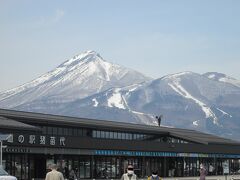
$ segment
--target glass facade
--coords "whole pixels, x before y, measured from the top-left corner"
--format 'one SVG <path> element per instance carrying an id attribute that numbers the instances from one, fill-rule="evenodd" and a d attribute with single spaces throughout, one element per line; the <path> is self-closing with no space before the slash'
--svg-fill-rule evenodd
<path id="1" fill-rule="evenodd" d="M 32 159 L 31 159 L 29 155 L 25 154 L 5 154 L 3 158 L 3 167 L 8 173 L 17 177 L 17 179 L 30 179 L 34 177 L 34 163 Z"/>
<path id="2" fill-rule="evenodd" d="M 178 177 L 199 176 L 199 170 L 201 162 L 206 167 L 209 176 L 214 175 L 224 175 L 223 166 L 224 162 L 227 162 L 229 166 L 229 174 L 240 174 L 240 159 L 207 158 L 181 157 L 129 157 L 107 156 L 93 156 L 54 155 L 8 154 L 4 154 L 3 166 L 9 174 L 16 176 L 19 180 L 23 180 L 35 178 L 44 178 L 47 171 L 49 171 L 49 164 L 56 163 L 66 179 L 68 179 L 73 170 L 79 179 L 115 179 L 120 178 L 122 174 L 126 172 L 128 164 L 132 164 L 134 166 L 134 170 L 137 175 L 142 178 L 151 175 L 152 171 L 156 169 L 161 177 Z"/>
<path id="3" fill-rule="evenodd" d="M 79 179 L 119 179 L 126 171 L 128 164 L 133 164 L 135 172 L 141 179 L 151 175 L 152 171 L 158 171 L 159 175 L 163 177 L 180 177 L 199 176 L 200 164 L 204 164 L 208 172 L 208 175 L 224 175 L 227 166 L 229 170 L 228 174 L 240 174 L 240 155 L 232 156 L 217 154 L 206 154 L 208 155 L 193 153 L 185 153 L 183 152 L 177 153 L 175 149 L 171 149 L 173 152 L 162 152 L 160 149 L 159 152 L 155 152 L 132 150 L 109 150 L 107 149 L 99 150 L 101 147 L 85 149 L 79 140 L 79 145 L 75 149 L 71 146 L 60 146 L 60 148 L 69 148 L 72 154 L 81 154 L 83 155 L 66 155 L 67 151 L 59 151 L 56 146 L 47 145 L 41 147 L 51 149 L 48 154 L 41 151 L 35 151 L 35 155 L 31 150 L 25 152 L 17 151 L 5 151 L 3 158 L 3 166 L 9 174 L 16 176 L 20 180 L 39 178 L 45 178 L 46 172 L 49 172 L 49 164 L 56 163 L 66 179 L 69 179 L 70 174 L 74 172 Z M 78 138 L 88 142 L 89 138 L 93 138 L 100 141 L 108 139 L 116 140 L 116 142 L 123 143 L 126 141 L 136 141 L 128 144 L 138 144 L 143 145 L 148 143 L 138 141 L 154 141 L 152 144 L 161 143 L 165 143 L 166 147 L 174 148 L 171 143 L 181 143 L 177 146 L 187 147 L 183 144 L 190 144 L 189 148 L 194 144 L 192 143 L 176 137 L 168 136 L 165 134 L 148 134 L 131 132 L 99 130 L 88 128 L 83 128 L 48 126 L 41 126 L 42 130 L 41 135 L 56 136 L 65 136 L 63 137 L 73 136 L 74 142 L 78 142 L 79 139 L 74 137 L 87 137 L 85 138 Z M 24 135 L 21 135 L 16 138 L 18 145 L 12 149 L 25 146 L 29 150 L 33 147 L 26 138 L 26 144 L 21 144 L 19 137 Z M 40 143 L 36 144 L 35 148 L 41 145 Z M 82 151 L 86 150 L 86 152 L 82 153 Z"/>
<path id="4" fill-rule="evenodd" d="M 240 159 L 233 159 L 231 160 L 230 161 L 230 174 L 240 174 Z"/>
<path id="5" fill-rule="evenodd" d="M 42 133 L 45 135 L 49 135 L 66 136 L 76 136 L 80 137 L 91 136 L 92 132 L 93 131 L 89 129 L 79 128 L 68 128 L 47 126 L 42 126 L 41 129 L 42 129 Z"/>
<path id="6" fill-rule="evenodd" d="M 170 137 L 163 135 L 144 134 L 140 133 L 121 132 L 119 131 L 107 131 L 90 129 L 78 128 L 66 128 L 60 127 L 42 126 L 42 133 L 45 135 L 65 136 L 70 136 L 85 137 L 87 136 L 93 138 L 106 139 L 125 140 L 144 141 L 152 141 L 170 143 L 192 143 L 185 140 L 174 137 Z"/>

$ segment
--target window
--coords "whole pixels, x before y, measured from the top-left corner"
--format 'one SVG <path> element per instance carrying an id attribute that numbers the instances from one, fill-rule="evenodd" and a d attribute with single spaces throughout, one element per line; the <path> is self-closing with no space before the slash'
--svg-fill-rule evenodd
<path id="1" fill-rule="evenodd" d="M 101 137 L 100 131 L 96 131 L 96 137 L 99 138 Z"/>
<path id="2" fill-rule="evenodd" d="M 73 134 L 74 136 L 78 136 L 78 131 L 75 127 L 73 130 Z"/>
<path id="3" fill-rule="evenodd" d="M 55 127 L 53 127 L 53 135 L 57 135 L 57 128 Z"/>
<path id="4" fill-rule="evenodd" d="M 126 140 L 126 133 L 122 133 L 122 139 Z"/>
<path id="5" fill-rule="evenodd" d="M 105 131 L 105 138 L 109 139 L 110 137 L 110 132 L 109 131 Z"/>
<path id="6" fill-rule="evenodd" d="M 133 140 L 136 140 L 137 138 L 137 134 L 133 134 Z"/>
<path id="7" fill-rule="evenodd" d="M 72 128 L 68 128 L 68 135 L 71 136 L 73 135 L 73 129 Z"/>
<path id="8" fill-rule="evenodd" d="M 97 131 L 95 130 L 93 130 L 93 134 L 92 137 L 95 138 L 97 137 Z"/>
<path id="9" fill-rule="evenodd" d="M 78 136 L 82 136 L 82 133 L 83 135 L 82 129 L 78 129 Z"/>
<path id="10" fill-rule="evenodd" d="M 47 127 L 47 134 L 52 135 L 53 134 L 52 129 L 52 127 Z"/>
<path id="11" fill-rule="evenodd" d="M 119 132 L 116 134 L 118 134 L 117 137 L 118 135 L 117 139 L 121 139 L 121 134 L 123 133 Z"/>
<path id="12" fill-rule="evenodd" d="M 116 139 L 118 138 L 118 133 L 117 132 L 113 132 L 114 136 L 113 138 Z"/>
<path id="13" fill-rule="evenodd" d="M 111 131 L 109 135 L 110 139 L 113 139 L 114 137 L 114 133 L 112 132 Z"/>
<path id="14" fill-rule="evenodd" d="M 106 132 L 102 131 L 100 133 L 100 138 L 105 138 L 105 133 Z"/>
<path id="15" fill-rule="evenodd" d="M 82 129 L 82 136 L 87 136 L 87 130 L 86 129 Z"/>
<path id="16" fill-rule="evenodd" d="M 79 171 L 80 175 L 80 178 L 84 179 L 86 178 L 90 178 L 91 176 L 90 160 L 90 157 L 81 157 L 80 160 L 80 170 L 79 168 L 80 172 Z"/>
<path id="17" fill-rule="evenodd" d="M 43 126 L 42 128 L 42 132 L 43 134 L 47 134 L 47 127 Z"/>
<path id="18" fill-rule="evenodd" d="M 58 135 L 63 135 L 63 128 L 58 128 Z"/>
<path id="19" fill-rule="evenodd" d="M 68 130 L 69 129 L 65 128 L 62 130 L 64 131 L 63 135 L 67 136 L 68 134 Z"/>

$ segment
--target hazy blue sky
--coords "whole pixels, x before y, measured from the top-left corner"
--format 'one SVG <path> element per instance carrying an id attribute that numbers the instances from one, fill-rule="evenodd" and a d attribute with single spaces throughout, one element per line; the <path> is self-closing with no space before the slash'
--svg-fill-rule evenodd
<path id="1" fill-rule="evenodd" d="M 212 71 L 223 72 L 240 80 L 240 1 L 224 0 L 184 0 L 98 0 L 71 1 L 49 0 L 0 0 L 0 91 L 11 88 L 29 81 L 51 70 L 69 58 L 86 50 L 95 50 L 106 60 L 137 70 L 149 76 L 157 78 L 167 74 L 183 71 L 190 71 L 201 73 Z"/>

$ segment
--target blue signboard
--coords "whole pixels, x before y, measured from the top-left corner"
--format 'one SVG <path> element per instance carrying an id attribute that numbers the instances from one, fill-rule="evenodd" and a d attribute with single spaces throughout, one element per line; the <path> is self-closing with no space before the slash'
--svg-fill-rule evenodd
<path id="1" fill-rule="evenodd" d="M 167 152 L 155 152 L 137 151 L 132 151 L 114 150 L 95 150 L 94 153 L 94 155 L 98 155 L 115 156 L 140 156 L 159 157 L 194 157 L 213 158 L 240 158 L 240 155 L 238 154 L 212 154 L 194 153 L 185 153 Z"/>

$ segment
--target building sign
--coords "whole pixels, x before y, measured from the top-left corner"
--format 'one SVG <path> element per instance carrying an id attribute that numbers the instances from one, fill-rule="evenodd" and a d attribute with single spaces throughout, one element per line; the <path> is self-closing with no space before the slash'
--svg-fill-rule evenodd
<path id="1" fill-rule="evenodd" d="M 4 152 L 13 153 L 30 153 L 30 150 L 25 148 L 10 148 L 8 147 L 3 149 Z"/>
<path id="2" fill-rule="evenodd" d="M 18 137 L 18 141 L 19 143 L 23 143 L 24 141 L 25 140 L 23 135 L 19 135 Z"/>
<path id="3" fill-rule="evenodd" d="M 237 154 L 212 154 L 186 153 L 165 152 L 153 152 L 135 151 L 125 151 L 119 150 L 121 151 L 115 150 L 95 150 L 94 153 L 94 155 L 119 156 L 142 156 L 159 157 L 197 157 L 208 158 L 210 157 L 215 158 L 213 157 L 220 158 L 240 158 L 240 154 L 236 155 Z"/>
<path id="4" fill-rule="evenodd" d="M 29 143 L 31 144 L 35 144 L 36 136 L 34 135 L 29 135 Z"/>
<path id="5" fill-rule="evenodd" d="M 177 153 L 171 152 L 151 152 L 135 151 L 126 151 L 110 150 L 95 150 L 95 155 L 112 155 L 133 156 L 146 156 L 163 157 L 176 157 L 177 155 Z"/>
<path id="6" fill-rule="evenodd" d="M 46 143 L 46 136 L 40 136 L 40 142 L 39 140 L 40 145 L 45 145 Z"/>
<path id="7" fill-rule="evenodd" d="M 13 136 L 12 134 L 12 139 L 7 143 L 14 143 L 26 145 L 39 145 L 56 146 L 66 146 L 66 138 L 64 137 L 53 136 L 37 135 L 32 134 L 28 135 L 24 134 L 14 134 Z"/>
<path id="8" fill-rule="evenodd" d="M 52 137 L 54 136 L 50 137 L 50 145 L 54 146 L 55 144 L 56 146 L 56 137 Z"/>
<path id="9" fill-rule="evenodd" d="M 60 137 L 60 144 L 61 146 L 65 146 L 65 137 Z"/>

